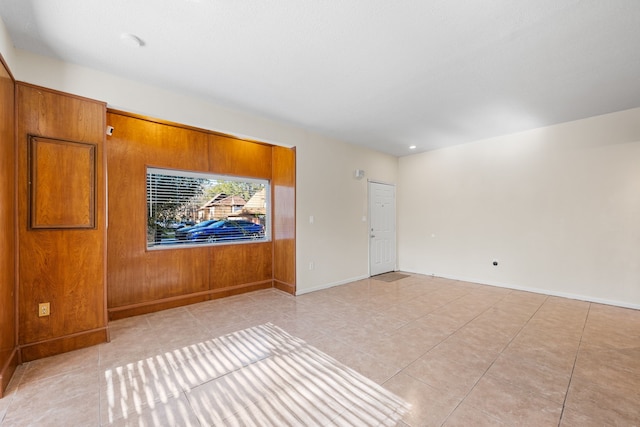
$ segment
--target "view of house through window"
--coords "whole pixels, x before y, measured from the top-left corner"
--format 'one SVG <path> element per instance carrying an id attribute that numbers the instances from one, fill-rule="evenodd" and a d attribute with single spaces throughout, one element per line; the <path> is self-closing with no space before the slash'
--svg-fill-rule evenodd
<path id="1" fill-rule="evenodd" d="M 229 243 L 263 240 L 269 239 L 269 182 L 265 180 L 215 175 L 183 171 L 153 168 L 147 168 L 147 247 L 174 247 L 182 245 Z"/>

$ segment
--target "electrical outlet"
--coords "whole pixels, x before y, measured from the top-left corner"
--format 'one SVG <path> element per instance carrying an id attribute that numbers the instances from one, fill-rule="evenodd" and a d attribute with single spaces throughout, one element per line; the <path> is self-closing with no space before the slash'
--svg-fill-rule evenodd
<path id="1" fill-rule="evenodd" d="M 49 316 L 50 314 L 50 303 L 48 302 L 44 303 L 40 303 L 38 307 L 38 316 L 41 317 Z"/>

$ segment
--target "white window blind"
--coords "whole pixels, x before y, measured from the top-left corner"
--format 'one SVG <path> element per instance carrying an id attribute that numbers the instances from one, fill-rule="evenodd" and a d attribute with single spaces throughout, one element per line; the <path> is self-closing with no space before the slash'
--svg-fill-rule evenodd
<path id="1" fill-rule="evenodd" d="M 221 176 L 185 171 L 154 168 L 147 168 L 147 248 L 164 248 L 207 244 L 238 243 L 270 239 L 270 200 L 269 181 L 242 177 Z"/>

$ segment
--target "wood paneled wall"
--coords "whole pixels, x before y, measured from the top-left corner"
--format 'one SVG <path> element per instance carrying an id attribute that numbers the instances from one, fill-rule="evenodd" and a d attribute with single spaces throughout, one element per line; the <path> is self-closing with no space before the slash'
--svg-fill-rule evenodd
<path id="1" fill-rule="evenodd" d="M 145 118 L 111 109 L 107 115 L 107 124 L 115 129 L 107 139 L 108 190 L 109 208 L 107 281 L 108 285 L 108 309 L 111 320 L 274 286 L 274 241 L 175 249 L 146 250 L 146 166 L 242 176 L 272 180 L 275 158 L 272 151 L 277 147 L 238 139 L 208 131 Z M 295 259 L 295 242 L 291 241 L 293 249 L 279 252 L 283 258 Z M 294 205 L 287 205 L 279 211 L 293 217 Z M 295 166 L 295 155 L 290 154 L 288 166 Z M 290 290 L 295 288 L 295 280 L 290 280 Z M 290 149 L 279 148 L 292 153 Z M 279 232 L 274 228 L 274 236 Z"/>
<path id="2" fill-rule="evenodd" d="M 274 286 L 295 295 L 295 179 L 296 173 L 295 150 L 278 147 L 273 147 L 273 175 L 272 182 L 273 204 L 273 212 L 274 272 Z"/>
<path id="3" fill-rule="evenodd" d="M 108 341 L 107 317 L 118 318 L 274 286 L 295 294 L 295 150 L 237 139 L 216 133 L 143 118 L 116 111 L 107 111 L 104 103 L 14 81 L 8 69 L 0 59 L 0 278 L 0 397 L 19 363 Z M 146 251 L 146 217 L 137 213 L 146 211 L 146 166 L 171 168 L 268 179 L 272 181 L 272 241 L 172 250 Z M 53 157 L 61 173 L 55 174 L 48 159 L 33 157 L 34 145 Z M 45 317 L 38 317 L 38 303 L 50 302 L 51 314 Z M 109 226 L 107 235 L 107 203 L 106 174 L 109 169 Z M 105 144 L 106 118 L 115 131 Z M 33 193 L 32 180 L 37 182 L 39 193 Z M 68 165 L 80 166 L 80 170 L 68 171 Z M 70 212 L 70 205 L 83 210 Z M 50 208 L 58 213 L 52 220 Z M 66 187 L 60 180 L 72 180 Z M 37 142 L 54 145 L 37 146 Z"/>
<path id="4" fill-rule="evenodd" d="M 17 94 L 17 128 L 16 139 L 18 158 L 17 192 L 18 196 L 18 278 L 19 344 L 23 362 L 108 341 L 105 299 L 106 282 L 106 204 L 104 151 L 106 104 L 19 82 L 16 86 Z M 59 203 L 49 208 L 62 211 L 68 206 L 80 206 L 90 191 L 95 198 L 95 228 L 76 228 L 70 223 L 57 227 L 33 228 L 30 219 L 30 212 L 35 209 L 30 198 L 30 180 L 38 166 L 30 157 L 29 143 L 33 136 L 69 142 L 56 154 L 62 164 L 75 164 L 74 149 L 67 147 L 95 146 L 94 175 L 61 173 L 57 176 L 48 173 L 39 184 L 44 192 L 59 187 L 56 198 L 48 197 L 48 203 Z M 50 302 L 50 316 L 38 317 L 38 303 Z M 75 181 L 64 186 L 54 180 L 69 176 Z"/>
<path id="5" fill-rule="evenodd" d="M 15 291 L 16 281 L 15 264 L 16 260 L 15 209 L 15 146 L 14 139 L 15 105 L 14 101 L 15 83 L 7 66 L 0 56 L 0 399 L 8 383 L 19 362 L 18 357 L 16 334 L 17 329 Z"/>

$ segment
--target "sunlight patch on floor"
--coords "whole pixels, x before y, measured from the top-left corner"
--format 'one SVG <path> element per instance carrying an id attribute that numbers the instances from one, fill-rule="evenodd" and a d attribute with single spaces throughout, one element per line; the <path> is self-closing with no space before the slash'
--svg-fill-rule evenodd
<path id="1" fill-rule="evenodd" d="M 347 367 L 298 338 L 269 323 L 198 343 L 105 371 L 104 376 L 107 383 L 107 407 L 109 424 L 143 418 L 150 424 L 170 422 L 187 425 L 199 422 L 205 425 L 319 425 L 369 425 L 394 426 L 408 410 L 408 404 L 379 385 Z"/>

